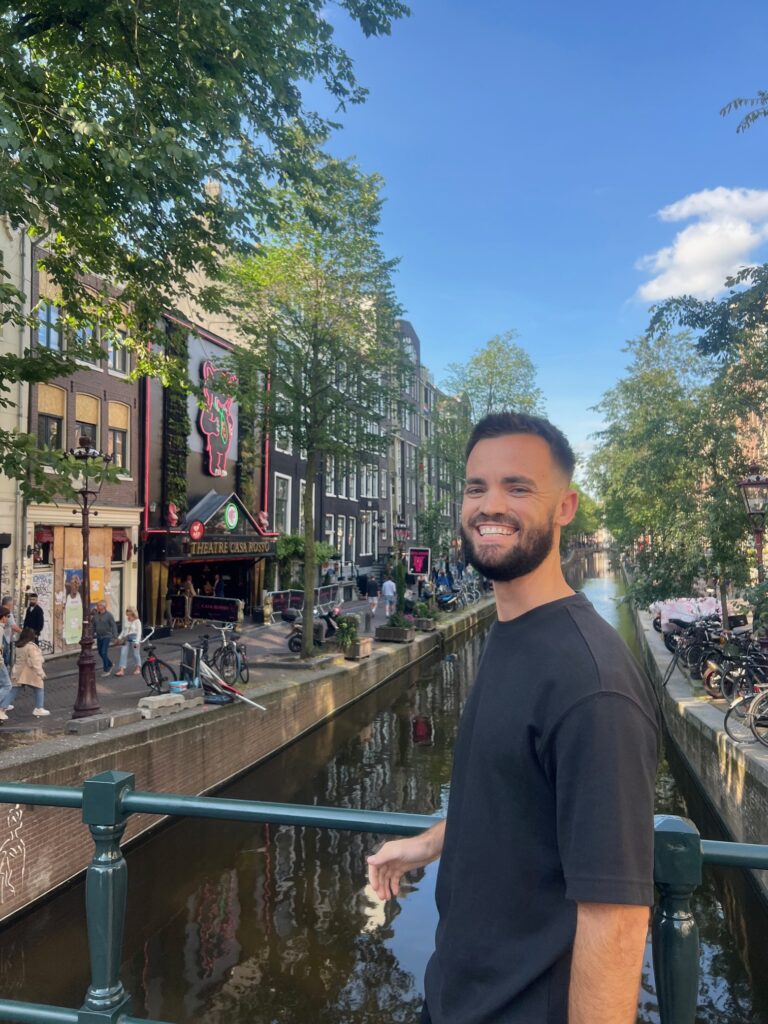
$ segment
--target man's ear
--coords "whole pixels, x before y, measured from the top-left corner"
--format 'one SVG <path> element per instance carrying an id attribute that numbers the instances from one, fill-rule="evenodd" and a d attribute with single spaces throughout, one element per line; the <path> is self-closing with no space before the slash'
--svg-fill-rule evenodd
<path id="1" fill-rule="evenodd" d="M 558 505 L 558 510 L 555 519 L 555 523 L 561 526 L 565 526 L 571 522 L 575 516 L 578 508 L 578 502 L 579 498 L 577 490 L 569 489 L 563 493 Z"/>

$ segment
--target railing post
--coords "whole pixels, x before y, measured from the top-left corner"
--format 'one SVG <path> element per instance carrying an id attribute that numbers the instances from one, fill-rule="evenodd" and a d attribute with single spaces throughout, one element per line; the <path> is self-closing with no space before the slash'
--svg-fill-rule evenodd
<path id="1" fill-rule="evenodd" d="M 694 1024 L 698 997 L 699 971 L 699 933 L 691 908 L 691 896 L 701 882 L 702 861 L 700 836 L 694 824 L 687 819 L 674 816 L 657 816 L 655 820 L 654 849 L 654 880 L 659 893 L 659 900 L 653 912 L 652 935 L 653 961 L 661 1024 Z"/>
<path id="2" fill-rule="evenodd" d="M 78 1020 L 79 1024 L 104 1024 L 115 1021 L 130 1011 L 130 997 L 125 991 L 119 977 L 122 953 L 127 887 L 127 865 L 119 846 L 128 816 L 121 808 L 123 793 L 134 789 L 134 774 L 107 770 L 83 783 L 83 821 L 88 824 L 95 844 L 94 856 L 86 872 L 86 910 L 91 969 L 91 981 Z"/>

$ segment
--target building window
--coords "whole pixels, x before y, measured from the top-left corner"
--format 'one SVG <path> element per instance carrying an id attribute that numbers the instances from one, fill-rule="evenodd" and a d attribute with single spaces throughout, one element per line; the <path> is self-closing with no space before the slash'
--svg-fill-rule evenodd
<path id="1" fill-rule="evenodd" d="M 335 493 L 335 464 L 333 456 L 326 456 L 325 477 L 325 491 L 326 495 L 333 496 Z"/>
<path id="2" fill-rule="evenodd" d="M 291 487 L 291 478 L 276 473 L 274 479 L 274 507 L 273 514 L 274 530 L 280 533 L 288 534 L 290 530 L 290 509 Z"/>
<path id="3" fill-rule="evenodd" d="M 63 425 L 63 418 L 61 417 L 44 414 L 38 414 L 38 421 L 37 437 L 39 445 L 60 450 L 62 447 Z"/>
<path id="4" fill-rule="evenodd" d="M 354 517 L 350 516 L 347 521 L 347 552 L 349 561 L 356 562 L 356 545 L 357 521 Z"/>
<path id="5" fill-rule="evenodd" d="M 128 435 L 126 430 L 108 428 L 108 453 L 112 458 L 112 465 L 123 470 L 128 470 L 128 460 L 127 456 L 128 448 Z"/>
<path id="6" fill-rule="evenodd" d="M 298 521 L 298 530 L 303 530 L 304 501 L 306 486 L 306 482 L 302 479 L 299 483 L 299 498 Z M 315 488 L 313 483 L 312 494 L 312 520 L 314 525 L 315 519 Z"/>
<path id="7" fill-rule="evenodd" d="M 126 473 L 130 473 L 129 450 L 130 410 L 127 405 L 117 402 L 108 402 L 108 416 L 107 451 L 113 458 L 113 464 Z"/>
<path id="8" fill-rule="evenodd" d="M 335 546 L 334 523 L 334 516 L 331 514 L 326 514 L 324 518 L 324 535 L 326 543 L 331 546 Z"/>
<path id="9" fill-rule="evenodd" d="M 101 405 L 100 400 L 91 395 L 83 394 L 75 394 L 75 431 L 74 444 L 78 445 L 80 436 L 86 436 L 90 438 L 96 448 L 100 448 L 100 437 L 99 424 Z"/>
<path id="10" fill-rule="evenodd" d="M 111 337 L 108 344 L 107 359 L 110 371 L 124 374 L 128 372 L 128 351 L 125 345 L 127 335 L 123 331 L 119 331 Z"/>
<path id="11" fill-rule="evenodd" d="M 52 303 L 45 301 L 41 304 L 38 314 L 39 323 L 38 328 L 38 346 L 57 351 L 62 351 L 62 337 L 60 325 L 60 308 Z"/>
<path id="12" fill-rule="evenodd" d="M 346 520 L 345 516 L 337 515 L 336 538 L 336 548 L 342 565 L 347 560 L 346 549 L 346 533 L 345 535 Z"/>

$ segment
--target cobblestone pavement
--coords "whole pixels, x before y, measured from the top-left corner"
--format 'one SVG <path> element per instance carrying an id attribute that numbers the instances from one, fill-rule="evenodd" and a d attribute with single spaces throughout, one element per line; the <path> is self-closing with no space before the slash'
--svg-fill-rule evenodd
<path id="1" fill-rule="evenodd" d="M 13 737 L 15 746 L 23 742 L 32 743 L 50 736 L 64 733 L 70 720 L 77 693 L 77 654 L 49 657 L 46 662 L 45 706 L 52 714 L 40 718 L 33 716 L 34 696 L 30 687 L 25 688 L 5 722 L 0 723 L 0 766 L 3 748 Z M 290 626 L 282 621 L 268 625 L 243 624 L 240 633 L 246 645 L 250 669 L 249 688 L 257 688 L 306 670 L 299 658 L 288 651 L 287 642 Z M 101 714 L 109 714 L 123 709 L 134 708 L 141 697 L 150 695 L 142 676 L 134 674 L 130 664 L 124 677 L 103 676 L 101 663 L 94 646 L 97 691 Z M 218 636 L 209 625 L 201 624 L 189 629 L 176 629 L 170 636 L 154 641 L 158 657 L 175 667 L 179 664 L 182 644 L 208 633 L 213 642 Z M 364 628 L 367 605 L 364 601 L 356 600 L 344 605 L 344 613 L 354 612 L 361 616 Z M 383 624 L 385 617 L 380 603 L 374 624 Z M 111 648 L 111 656 L 116 668 L 119 648 Z"/>

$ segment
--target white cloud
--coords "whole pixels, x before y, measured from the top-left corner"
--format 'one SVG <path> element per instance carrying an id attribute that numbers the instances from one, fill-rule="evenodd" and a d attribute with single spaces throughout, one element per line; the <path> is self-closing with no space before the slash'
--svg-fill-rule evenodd
<path id="1" fill-rule="evenodd" d="M 638 269 L 650 271 L 654 276 L 637 290 L 641 299 L 653 302 L 688 293 L 699 298 L 710 298 L 724 291 L 724 279 L 751 262 L 750 258 L 760 246 L 768 240 L 768 191 L 719 187 L 692 194 L 663 208 L 658 214 L 661 220 L 674 223 L 696 218 L 696 222 L 681 229 L 670 246 L 665 247 L 639 261 Z"/>

